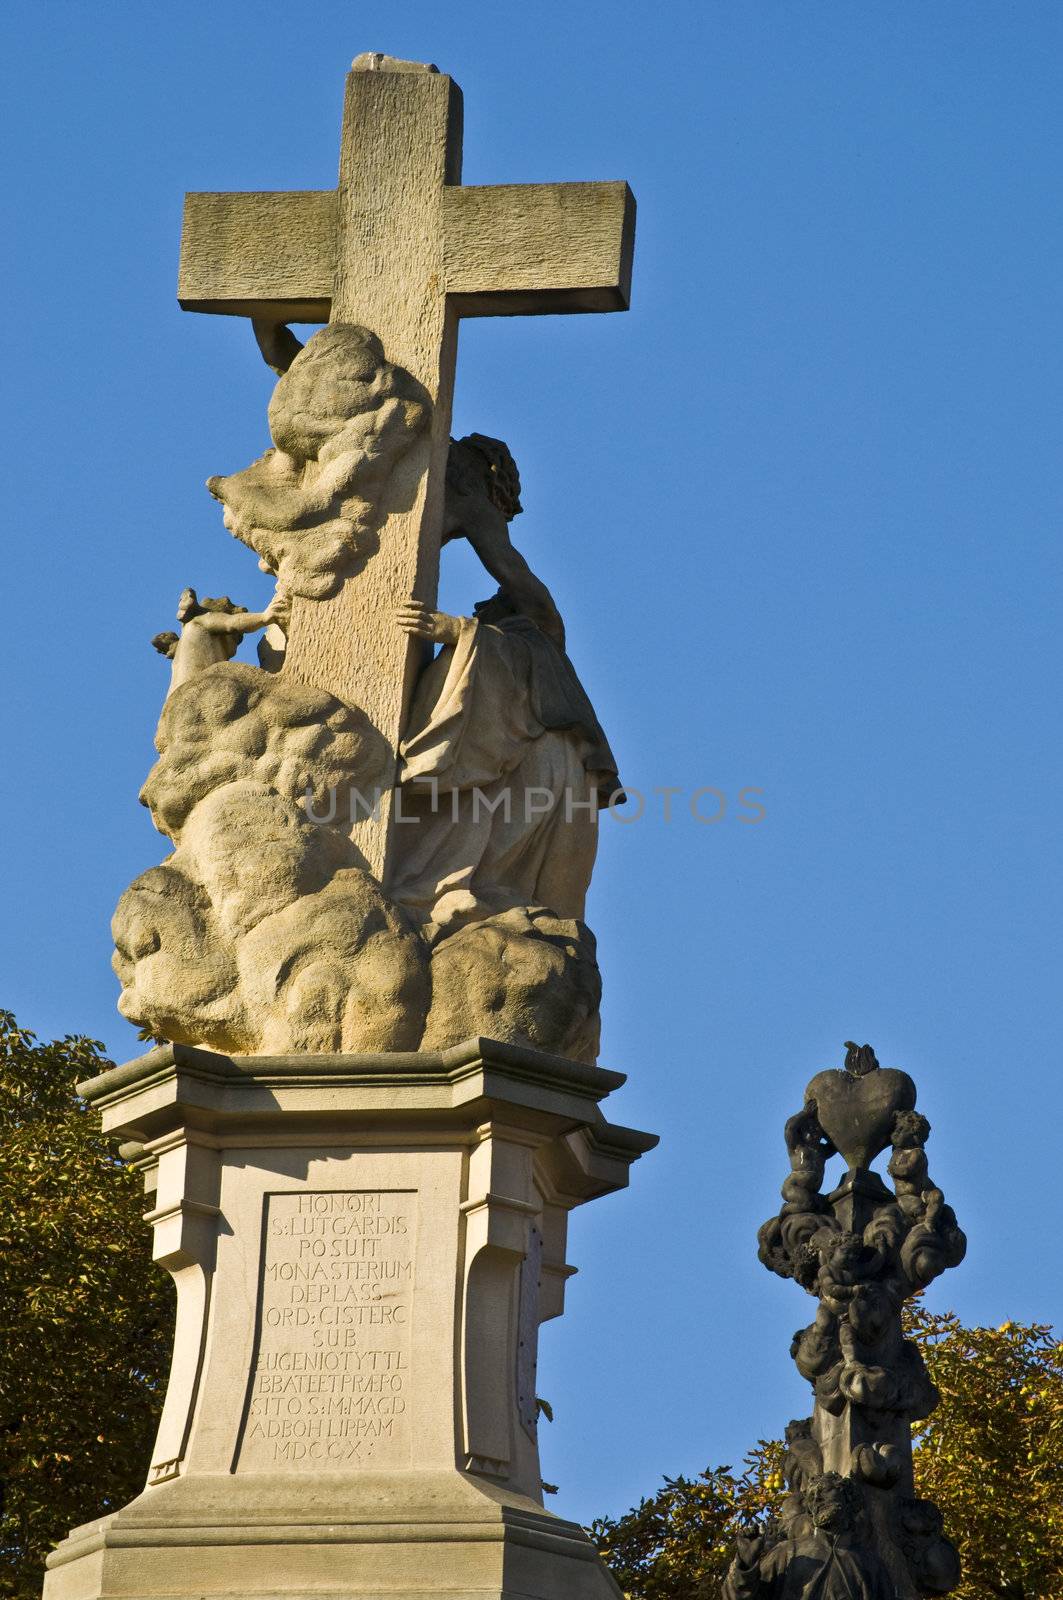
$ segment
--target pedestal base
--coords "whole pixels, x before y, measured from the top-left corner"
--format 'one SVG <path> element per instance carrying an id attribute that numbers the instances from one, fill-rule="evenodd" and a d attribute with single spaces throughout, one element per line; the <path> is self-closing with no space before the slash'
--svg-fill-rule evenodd
<path id="1" fill-rule="evenodd" d="M 51 1600 L 220 1600 L 238 1596 L 242 1600 L 316 1600 L 333 1595 L 348 1600 L 420 1600 L 429 1595 L 455 1600 L 562 1600 L 619 1600 L 620 1592 L 582 1528 L 546 1513 L 540 1505 L 460 1473 L 371 1474 L 337 1483 L 332 1475 L 247 1478 L 188 1477 L 150 1490 L 116 1514 L 74 1531 L 50 1559 L 46 1592 Z"/>
<path id="2" fill-rule="evenodd" d="M 619 1592 L 583 1530 L 543 1510 L 536 1433 L 535 1375 L 539 1324 L 563 1310 L 567 1212 L 625 1184 L 630 1165 L 656 1138 L 607 1123 L 597 1106 L 621 1076 L 517 1047 L 473 1039 L 452 1051 L 397 1056 L 236 1058 L 170 1045 L 81 1086 L 154 1191 L 155 1255 L 175 1277 L 178 1294 L 174 1360 L 146 1491 L 123 1509 L 75 1531 L 49 1558 L 44 1600 L 311 1600 L 409 1600 L 430 1595 L 466 1600 L 617 1600 Z"/>

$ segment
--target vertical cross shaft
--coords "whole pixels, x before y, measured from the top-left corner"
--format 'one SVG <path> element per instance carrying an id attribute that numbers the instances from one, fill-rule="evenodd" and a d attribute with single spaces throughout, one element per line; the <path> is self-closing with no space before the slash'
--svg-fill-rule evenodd
<path id="1" fill-rule="evenodd" d="M 341 144 L 336 266 L 330 320 L 364 325 L 383 337 L 388 359 L 414 374 L 434 401 L 430 428 L 400 467 L 408 509 L 392 510 L 380 535 L 380 551 L 330 599 L 295 601 L 285 671 L 360 707 L 386 738 L 393 762 L 383 774 L 379 817 L 356 821 L 355 837 L 373 874 L 382 878 L 386 866 L 395 752 L 420 652 L 392 621 L 395 605 L 411 597 L 435 603 L 443 490 L 456 358 L 456 319 L 444 289 L 443 187 L 460 182 L 462 93 L 449 77 L 432 71 L 355 70 L 348 74 Z"/>

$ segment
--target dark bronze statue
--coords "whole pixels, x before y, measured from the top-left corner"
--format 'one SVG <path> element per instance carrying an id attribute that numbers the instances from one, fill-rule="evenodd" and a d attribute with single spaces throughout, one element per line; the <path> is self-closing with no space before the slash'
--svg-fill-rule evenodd
<path id="1" fill-rule="evenodd" d="M 790 1354 L 814 1393 L 813 1416 L 787 1426 L 783 1468 L 788 1491 L 778 1519 L 741 1535 L 724 1592 L 725 1600 L 915 1600 L 947 1593 L 959 1583 L 959 1561 L 935 1506 L 916 1498 L 912 1472 L 911 1423 L 929 1416 L 939 1400 L 917 1346 L 902 1335 L 903 1303 L 964 1257 L 966 1241 L 954 1213 L 930 1178 L 925 1149 L 931 1125 L 915 1108 L 916 1087 L 906 1073 L 880 1067 L 871 1046 L 846 1042 L 845 1069 L 819 1073 L 809 1084 L 802 1109 L 786 1123 L 785 1140 L 791 1169 L 782 1186 L 783 1208 L 759 1230 L 759 1257 L 771 1271 L 794 1280 L 819 1302 L 813 1322 L 795 1333 Z M 827 1162 L 838 1153 L 848 1168 L 834 1187 L 823 1193 Z M 888 1148 L 890 1189 L 871 1163 Z"/>

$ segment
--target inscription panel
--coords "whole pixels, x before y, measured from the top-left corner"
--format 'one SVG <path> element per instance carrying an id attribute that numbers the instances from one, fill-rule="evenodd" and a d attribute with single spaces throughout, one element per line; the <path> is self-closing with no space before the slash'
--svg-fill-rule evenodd
<path id="1" fill-rule="evenodd" d="M 257 1471 L 306 1465 L 314 1470 L 403 1467 L 410 1463 L 411 1416 L 410 1359 L 414 1280 L 415 1191 L 359 1191 L 267 1193 L 255 1349 L 244 1425 L 236 1463 L 237 1470 Z"/>

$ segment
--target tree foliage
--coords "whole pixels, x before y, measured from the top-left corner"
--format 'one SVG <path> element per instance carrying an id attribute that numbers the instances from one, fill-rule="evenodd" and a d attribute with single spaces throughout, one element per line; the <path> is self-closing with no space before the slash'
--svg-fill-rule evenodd
<path id="1" fill-rule="evenodd" d="M 98 1042 L 73 1036 L 44 1045 L 0 1010 L 0 1535 L 0 1595 L 39 1597 L 44 1556 L 71 1529 L 125 1502 L 142 1489 L 172 1344 L 172 1284 L 151 1262 L 141 1182 L 121 1164 L 73 1085 L 109 1067 Z"/>
<path id="2" fill-rule="evenodd" d="M 780 1441 L 760 1441 L 746 1457 L 740 1473 L 727 1466 L 708 1468 L 696 1478 L 665 1478 L 661 1490 L 617 1520 L 597 1519 L 589 1531 L 625 1595 L 638 1600 L 716 1600 L 721 1582 L 731 1561 L 734 1532 L 764 1518 L 776 1510 L 783 1490 L 781 1470 L 782 1447 Z"/>
<path id="3" fill-rule="evenodd" d="M 961 1550 L 965 1575 L 952 1600 L 1055 1600 L 1063 1595 L 1063 1348 L 1048 1325 L 1005 1323 L 999 1328 L 965 1328 L 953 1313 L 932 1314 L 917 1304 L 907 1312 L 907 1332 L 919 1345 L 942 1400 L 930 1418 L 913 1429 L 917 1494 L 940 1505 L 947 1532 Z M 628 1600 L 715 1600 L 730 1561 L 735 1531 L 775 1510 L 783 1490 L 780 1443 L 760 1441 L 737 1474 L 728 1467 L 709 1468 L 696 1479 L 665 1479 L 659 1492 L 618 1519 L 599 1519 L 590 1530 Z"/>
<path id="4" fill-rule="evenodd" d="M 932 1314 L 917 1306 L 909 1314 L 909 1334 L 917 1340 L 942 1400 L 936 1412 L 914 1430 L 917 1492 L 940 1505 L 948 1533 L 961 1550 L 965 1577 L 953 1600 L 1042 1600 L 1063 1595 L 1063 1347 L 1047 1325 L 1006 1322 L 999 1327 L 965 1328 L 953 1313 Z"/>

